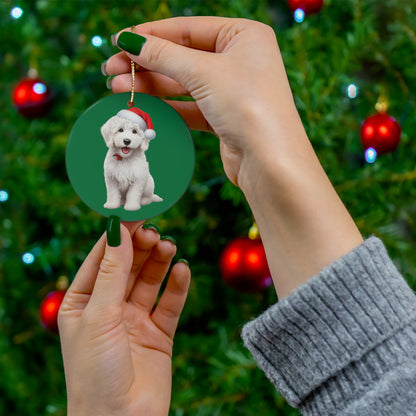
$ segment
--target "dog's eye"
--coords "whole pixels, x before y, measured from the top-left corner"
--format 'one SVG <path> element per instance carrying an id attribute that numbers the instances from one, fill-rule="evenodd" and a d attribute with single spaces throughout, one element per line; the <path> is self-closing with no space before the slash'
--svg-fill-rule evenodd
<path id="1" fill-rule="evenodd" d="M 122 132 L 124 131 L 123 128 L 118 128 L 120 129 L 117 131 Z"/>
<path id="2" fill-rule="evenodd" d="M 137 130 L 135 129 L 133 129 L 132 132 L 133 134 L 137 134 Z"/>

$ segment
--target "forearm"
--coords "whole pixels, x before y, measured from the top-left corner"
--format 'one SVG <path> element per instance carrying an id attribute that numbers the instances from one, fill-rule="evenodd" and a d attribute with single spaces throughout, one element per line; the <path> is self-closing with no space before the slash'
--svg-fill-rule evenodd
<path id="1" fill-rule="evenodd" d="M 283 298 L 296 288 L 318 273 L 326 266 L 360 244 L 363 240 L 351 217 L 335 191 L 321 165 L 306 135 L 297 113 L 288 113 L 287 126 L 266 126 L 267 141 L 252 150 L 243 160 L 239 175 L 239 185 L 245 194 L 257 223 L 265 249 L 278 297 Z"/>

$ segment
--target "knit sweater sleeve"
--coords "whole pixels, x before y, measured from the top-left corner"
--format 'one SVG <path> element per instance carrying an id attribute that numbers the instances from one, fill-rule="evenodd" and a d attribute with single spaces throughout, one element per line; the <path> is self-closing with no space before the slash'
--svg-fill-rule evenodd
<path id="1" fill-rule="evenodd" d="M 261 316 L 245 325 L 242 334 L 243 340 L 266 375 L 292 406 L 300 408 L 303 415 L 312 416 L 340 415 L 345 416 L 375 415 L 380 416 L 416 415 L 416 297 L 390 259 L 382 242 L 375 237 L 371 237 L 358 247 L 323 270 L 316 276 L 266 311 Z"/>

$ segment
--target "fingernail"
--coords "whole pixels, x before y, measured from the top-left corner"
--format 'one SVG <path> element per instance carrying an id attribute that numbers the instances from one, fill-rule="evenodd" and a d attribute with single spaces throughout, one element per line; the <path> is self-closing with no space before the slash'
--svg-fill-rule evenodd
<path id="1" fill-rule="evenodd" d="M 189 266 L 189 262 L 185 259 L 182 258 L 178 260 L 178 264 L 180 262 L 184 263 L 188 266 Z"/>
<path id="2" fill-rule="evenodd" d="M 112 79 L 115 77 L 108 77 L 106 80 L 106 86 L 110 91 L 112 88 L 111 83 L 112 85 Z"/>
<path id="3" fill-rule="evenodd" d="M 101 63 L 101 72 L 104 76 L 108 76 L 108 74 L 106 70 L 106 68 L 107 60 Z"/>
<path id="4" fill-rule="evenodd" d="M 139 55 L 143 46 L 146 42 L 146 38 L 134 33 L 125 31 L 120 34 L 117 41 L 117 46 L 122 49 L 134 55 Z"/>
<path id="5" fill-rule="evenodd" d="M 116 247 L 120 245 L 121 244 L 120 227 L 120 218 L 117 216 L 113 215 L 108 218 L 107 227 L 107 239 L 108 245 L 112 247 Z"/>
<path id="6" fill-rule="evenodd" d="M 117 46 L 116 43 L 117 41 L 117 37 L 118 33 L 114 33 L 116 34 L 112 34 L 111 37 L 111 43 L 113 46 Z"/>
<path id="7" fill-rule="evenodd" d="M 158 234 L 159 232 L 159 230 L 157 226 L 149 223 L 147 223 L 142 226 L 143 229 L 151 229 L 157 232 Z"/>
<path id="8" fill-rule="evenodd" d="M 170 241 L 175 245 L 176 245 L 176 241 L 173 237 L 169 236 L 163 236 L 162 235 L 161 240 L 166 240 Z"/>

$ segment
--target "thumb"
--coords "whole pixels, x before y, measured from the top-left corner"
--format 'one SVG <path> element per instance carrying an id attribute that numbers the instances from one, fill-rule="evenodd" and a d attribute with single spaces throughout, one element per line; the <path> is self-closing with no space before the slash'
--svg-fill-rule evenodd
<path id="1" fill-rule="evenodd" d="M 116 216 L 110 216 L 107 227 L 107 241 L 104 256 L 101 262 L 92 294 L 89 303 L 91 306 L 99 308 L 107 308 L 110 306 L 120 306 L 123 302 L 132 265 L 133 257 L 133 246 L 129 230 L 124 225 L 120 225 L 120 219 Z"/>
<path id="2" fill-rule="evenodd" d="M 126 52 L 130 59 L 146 69 L 163 74 L 178 82 L 190 92 L 196 88 L 193 84 L 201 79 L 209 66 L 207 62 L 209 58 L 210 54 L 202 51 L 183 46 L 162 38 L 146 34 L 145 37 L 132 32 L 125 31 L 120 33 L 117 40 L 117 46 Z"/>

